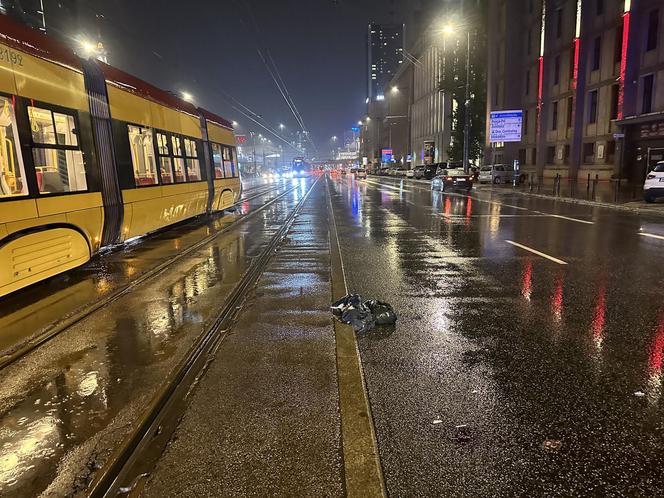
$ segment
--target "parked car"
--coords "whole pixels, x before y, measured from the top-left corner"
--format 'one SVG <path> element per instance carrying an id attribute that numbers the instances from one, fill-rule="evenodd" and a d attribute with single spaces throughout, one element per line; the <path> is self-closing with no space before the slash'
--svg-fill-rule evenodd
<path id="1" fill-rule="evenodd" d="M 469 193 L 472 188 L 472 177 L 462 169 L 444 169 L 432 179 L 432 190 L 438 190 L 442 191 L 453 190 L 462 190 Z"/>
<path id="2" fill-rule="evenodd" d="M 415 179 L 419 179 L 424 178 L 425 167 L 425 165 L 418 166 L 413 169 L 413 175 Z"/>
<path id="3" fill-rule="evenodd" d="M 658 197 L 664 197 L 664 161 L 660 161 L 656 165 L 654 169 L 647 174 L 643 187 L 644 193 L 644 200 L 648 203 L 653 203 Z"/>
<path id="4" fill-rule="evenodd" d="M 367 177 L 367 170 L 363 168 L 359 168 L 355 170 L 355 178 L 358 179 L 366 179 Z"/>
<path id="5" fill-rule="evenodd" d="M 480 170 L 478 179 L 480 183 L 489 183 L 500 184 L 509 183 L 514 180 L 514 169 L 512 165 L 502 164 L 497 164 L 493 165 L 483 166 Z"/>
<path id="6" fill-rule="evenodd" d="M 414 178 L 414 171 L 412 169 L 408 169 L 406 170 L 405 171 L 405 177 L 408 178 Z"/>
<path id="7" fill-rule="evenodd" d="M 438 171 L 442 165 L 440 163 L 436 164 L 424 165 L 424 178 L 428 180 L 432 180 L 436 175 Z"/>

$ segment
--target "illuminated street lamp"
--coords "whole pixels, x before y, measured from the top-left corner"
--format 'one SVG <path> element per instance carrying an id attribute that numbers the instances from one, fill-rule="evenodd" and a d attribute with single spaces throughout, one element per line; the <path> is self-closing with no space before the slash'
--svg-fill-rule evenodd
<path id="1" fill-rule="evenodd" d="M 181 94 L 182 99 L 188 102 L 192 103 L 194 99 L 192 94 L 188 92 L 184 91 L 182 91 Z"/>
<path id="2" fill-rule="evenodd" d="M 233 120 L 232 125 L 234 128 L 239 126 L 239 123 L 237 121 L 234 121 Z"/>
<path id="3" fill-rule="evenodd" d="M 391 93 L 394 94 L 398 94 L 399 92 L 399 88 L 397 86 L 393 86 L 391 89 Z"/>
<path id="4" fill-rule="evenodd" d="M 286 126 L 282 123 L 280 124 L 279 125 L 280 130 L 283 130 L 285 127 Z"/>
<path id="5" fill-rule="evenodd" d="M 332 136 L 331 139 L 333 142 L 336 142 L 338 138 L 337 136 Z"/>

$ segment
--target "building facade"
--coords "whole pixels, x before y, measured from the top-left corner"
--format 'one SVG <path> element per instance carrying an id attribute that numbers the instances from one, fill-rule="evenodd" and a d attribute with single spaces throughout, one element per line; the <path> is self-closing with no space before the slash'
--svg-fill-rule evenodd
<path id="1" fill-rule="evenodd" d="M 497 0 L 490 3 L 489 46 L 487 87 L 487 127 L 489 113 L 494 110 L 523 110 L 522 141 L 512 143 L 487 143 L 486 158 L 495 163 L 519 161 L 523 172 L 545 177 L 556 176 L 585 179 L 588 175 L 604 179 L 620 177 L 640 182 L 652 162 L 664 154 L 664 7 L 660 0 Z"/>
<path id="2" fill-rule="evenodd" d="M 367 51 L 368 79 L 367 97 L 371 101 L 381 101 L 384 97 L 383 89 L 392 78 L 403 62 L 404 34 L 404 24 L 382 24 L 370 23 L 368 29 Z"/>

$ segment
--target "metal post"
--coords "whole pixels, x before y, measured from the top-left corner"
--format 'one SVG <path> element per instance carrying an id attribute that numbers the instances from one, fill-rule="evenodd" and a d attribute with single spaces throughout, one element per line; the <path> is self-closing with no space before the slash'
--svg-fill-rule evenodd
<path id="1" fill-rule="evenodd" d="M 590 177 L 591 177 L 590 173 L 588 173 L 587 178 L 587 199 L 591 198 L 590 197 Z"/>
<path id="2" fill-rule="evenodd" d="M 596 198 L 596 189 L 598 182 L 598 175 L 596 174 L 593 182 L 592 189 L 592 200 L 595 200 Z"/>
<path id="3" fill-rule="evenodd" d="M 467 31 L 467 43 L 466 66 L 465 104 L 464 140 L 463 155 L 463 166 L 465 174 L 469 172 L 469 163 L 470 129 L 470 55 L 471 51 L 470 44 L 470 31 Z"/>

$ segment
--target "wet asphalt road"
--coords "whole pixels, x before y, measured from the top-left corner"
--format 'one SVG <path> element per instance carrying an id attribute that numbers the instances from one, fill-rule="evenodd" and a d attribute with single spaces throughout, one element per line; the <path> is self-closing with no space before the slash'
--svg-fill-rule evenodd
<path id="1" fill-rule="evenodd" d="M 471 196 L 433 192 L 423 183 L 373 177 L 360 182 L 341 176 L 334 184 L 334 206 L 350 290 L 391 302 L 401 315 L 396 328 L 378 328 L 358 338 L 387 489 L 391 496 L 650 496 L 663 495 L 664 425 L 661 400 L 664 344 L 664 306 L 660 266 L 664 261 L 664 239 L 664 218 L 641 217 L 616 211 L 476 189 Z M 506 241 L 539 251 L 534 253 Z"/>
<path id="2" fill-rule="evenodd" d="M 348 285 L 353 292 L 391 302 L 401 317 L 395 327 L 385 327 L 357 336 L 387 491 L 392 496 L 663 496 L 664 422 L 661 405 L 664 346 L 664 304 L 659 266 L 664 258 L 664 219 L 479 189 L 467 195 L 431 192 L 425 183 L 374 177 L 358 182 L 350 177 L 335 177 L 329 184 Z M 298 189 L 140 287 L 2 371 L 0 398 L 0 496 L 82 493 L 92 473 L 128 431 L 156 388 L 206 327 L 226 295 L 312 182 L 310 178 L 298 184 Z M 261 490 L 292 495 L 339 495 L 341 486 L 339 423 L 330 326 L 325 326 L 327 271 L 326 239 L 325 197 L 317 193 L 300 221 L 311 225 L 277 256 L 195 393 L 193 404 L 148 486 L 147 495 L 242 495 Z M 166 258 L 179 237 L 174 232 L 144 245 Z M 108 274 L 118 280 L 132 260 L 128 259 Z M 197 487 L 168 485 L 185 483 L 192 477 Z"/>

